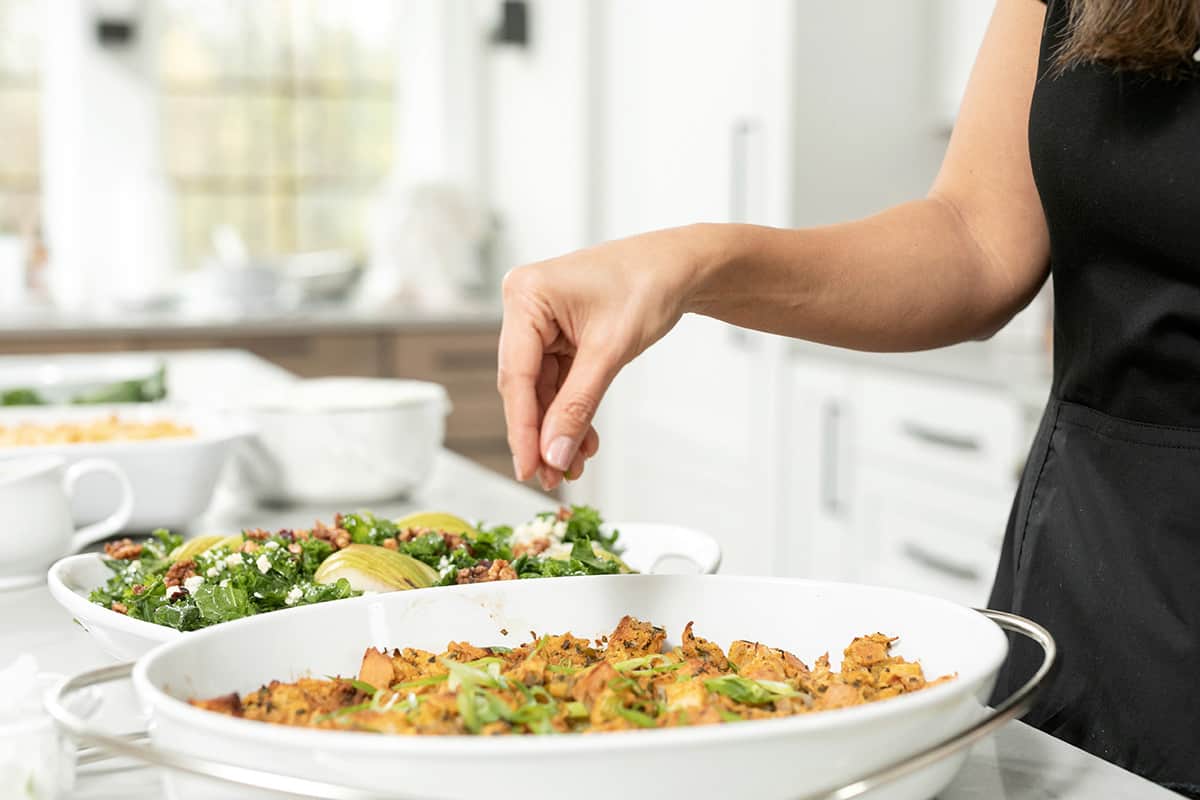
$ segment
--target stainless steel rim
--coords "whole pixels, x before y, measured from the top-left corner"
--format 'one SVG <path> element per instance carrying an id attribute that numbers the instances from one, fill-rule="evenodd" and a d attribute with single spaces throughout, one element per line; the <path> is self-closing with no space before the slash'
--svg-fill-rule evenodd
<path id="1" fill-rule="evenodd" d="M 199 758 L 158 748 L 128 735 L 112 735 L 93 729 L 88 722 L 68 709 L 65 700 L 73 693 L 89 687 L 126 679 L 132 674 L 133 662 L 85 672 L 63 680 L 49 692 L 46 702 L 47 710 L 61 729 L 81 743 L 154 766 L 250 787 L 328 800 L 376 800 L 383 798 L 418 800 L 414 795 L 372 792 L 332 783 L 301 778 Z M 1041 625 L 1015 614 L 987 609 L 978 611 L 1005 630 L 1029 638 L 1043 649 L 1041 665 L 1026 682 L 988 714 L 966 729 L 924 750 L 867 774 L 848 784 L 801 797 L 796 800 L 850 800 L 931 765 L 979 741 L 1007 722 L 1024 714 L 1032 705 L 1057 657 L 1057 646 L 1051 634 Z"/>
<path id="2" fill-rule="evenodd" d="M 963 731 L 904 759 L 876 770 L 852 782 L 840 787 L 804 796 L 797 800 L 850 800 L 929 766 L 979 741 L 1009 721 L 1020 717 L 1031 708 L 1057 657 L 1057 646 L 1052 636 L 1045 628 L 1029 619 L 1012 613 L 979 608 L 978 612 L 990 619 L 1003 629 L 1024 636 L 1042 647 L 1043 659 L 1037 670 L 1023 685 L 985 716 Z"/>

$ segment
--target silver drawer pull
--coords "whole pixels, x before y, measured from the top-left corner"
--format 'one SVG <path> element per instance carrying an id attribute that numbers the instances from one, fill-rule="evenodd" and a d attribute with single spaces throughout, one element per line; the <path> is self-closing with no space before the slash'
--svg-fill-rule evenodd
<path id="1" fill-rule="evenodd" d="M 908 541 L 903 544 L 902 551 L 905 556 L 926 567 L 960 580 L 975 582 L 984 579 L 982 573 L 974 567 L 955 562 L 937 554 L 932 553 L 914 542 Z"/>
<path id="2" fill-rule="evenodd" d="M 918 423 L 907 421 L 902 423 L 901 428 L 905 434 L 924 443 L 965 452 L 976 452 L 982 450 L 982 446 L 979 440 L 974 437 L 931 429 Z"/>

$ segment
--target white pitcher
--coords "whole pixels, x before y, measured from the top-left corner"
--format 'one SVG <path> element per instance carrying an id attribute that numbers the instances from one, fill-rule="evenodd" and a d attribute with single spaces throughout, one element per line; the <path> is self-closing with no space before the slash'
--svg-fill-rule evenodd
<path id="1" fill-rule="evenodd" d="M 130 519 L 134 500 L 132 487 L 124 471 L 115 463 L 106 459 L 90 458 L 75 461 L 68 466 L 64 458 L 56 456 L 34 456 L 28 458 L 0 461 L 0 517 L 2 528 L 0 535 L 0 577 L 29 575 L 42 572 L 55 560 L 120 530 Z M 115 511 L 105 518 L 76 530 L 72 517 L 70 499 L 79 480 L 91 473 L 106 473 L 115 478 L 120 488 L 120 497 Z"/>

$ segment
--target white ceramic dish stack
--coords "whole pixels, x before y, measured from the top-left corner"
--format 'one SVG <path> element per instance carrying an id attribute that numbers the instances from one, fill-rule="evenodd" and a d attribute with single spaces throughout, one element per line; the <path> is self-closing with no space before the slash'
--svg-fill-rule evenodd
<path id="1" fill-rule="evenodd" d="M 87 631 L 93 636 L 104 650 L 118 659 L 135 659 L 160 644 L 176 640 L 185 635 L 171 628 L 131 618 L 88 601 L 89 592 L 103 585 L 112 574 L 98 554 L 91 553 L 66 557 L 54 564 L 48 575 L 48 586 L 56 601 Z M 689 571 L 712 573 L 718 569 L 721 557 L 719 545 L 710 535 L 689 528 L 651 523 L 620 523 L 606 527 L 619 529 L 623 560 L 635 571 L 649 573 L 667 570 L 679 561 L 690 565 Z"/>
<path id="2" fill-rule="evenodd" d="M 993 713 L 983 706 L 1008 649 L 1002 629 L 982 614 L 937 598 L 890 589 L 800 580 L 705 576 L 626 575 L 474 584 L 357 598 L 241 620 L 182 637 L 156 649 L 135 663 L 80 675 L 63 685 L 49 706 L 60 722 L 81 739 L 177 768 L 168 773 L 169 795 L 177 800 L 309 795 L 353 800 L 377 796 L 459 798 L 475 796 L 485 778 L 489 798 L 531 800 L 563 797 L 607 799 L 635 787 L 638 796 L 791 798 L 818 796 L 848 783 L 847 798 L 891 780 L 871 796 L 902 800 L 931 798 L 950 781 L 965 757 L 960 748 L 1022 710 L 1055 658 L 1053 640 L 1029 621 L 990 612 L 998 622 L 1040 641 L 1045 661 L 1032 681 Z M 952 681 L 884 702 L 796 717 L 697 727 L 578 736 L 446 737 L 391 736 L 282 727 L 219 715 L 189 706 L 185 699 L 251 691 L 273 679 L 287 680 L 309 674 L 355 675 L 365 647 L 413 646 L 440 652 L 451 639 L 487 645 L 515 643 L 528 630 L 594 637 L 609 632 L 624 613 L 654 621 L 674 636 L 692 619 L 698 634 L 726 647 L 736 638 L 787 648 L 808 662 L 827 649 L 835 659 L 853 636 L 881 630 L 900 637 L 897 653 L 920 660 L 928 675 L 955 674 Z M 139 749 L 110 738 L 60 707 L 72 692 L 131 674 L 135 690 L 149 714 L 152 749 Z M 288 790 L 291 795 L 233 786 L 228 779 Z"/>

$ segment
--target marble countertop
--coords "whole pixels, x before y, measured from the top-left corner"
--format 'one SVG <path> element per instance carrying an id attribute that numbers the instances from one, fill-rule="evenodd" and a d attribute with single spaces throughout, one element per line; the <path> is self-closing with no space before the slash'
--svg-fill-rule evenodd
<path id="1" fill-rule="evenodd" d="M 452 308 L 434 309 L 401 306 L 368 310 L 335 305 L 323 305 L 288 310 L 238 311 L 119 311 L 78 313 L 47 309 L 7 312 L 0 316 L 0 341 L 28 338 L 77 338 L 83 336 L 149 336 L 153 337 L 190 336 L 290 335 L 345 332 L 398 332 L 470 327 L 498 329 L 501 316 L 500 309 L 494 304 L 465 302 Z"/>
<path id="2" fill-rule="evenodd" d="M 952 785 L 940 795 L 941 800 L 965 800 L 978 798 L 1090 800 L 1095 797 L 1144 799 L 1178 796 L 1019 722 L 1010 722 L 994 737 L 974 747 Z M 25 651 L 35 654 L 43 670 L 71 674 L 112 663 L 89 635 L 55 604 L 44 585 L 0 594 L 0 662 Z M 441 453 L 429 483 L 409 500 L 376 505 L 379 512 L 395 517 L 422 508 L 453 508 L 464 516 L 495 520 L 520 520 L 546 508 L 550 499 L 448 452 Z M 209 511 L 191 526 L 191 532 L 232 532 L 245 527 L 275 527 L 308 525 L 316 518 L 330 516 L 327 508 L 260 509 L 250 504 L 233 491 L 219 493 Z M 108 761 L 81 768 L 71 800 L 163 795 L 159 774 L 129 763 Z M 168 367 L 181 393 L 211 383 L 206 376 L 229 369 L 251 378 L 258 363 L 263 381 L 279 380 L 281 371 L 242 352 L 191 353 L 176 362 L 168 355 Z M 127 690 L 107 699 L 103 719 L 117 730 L 131 730 L 137 723 L 128 710 L 132 705 Z"/>

